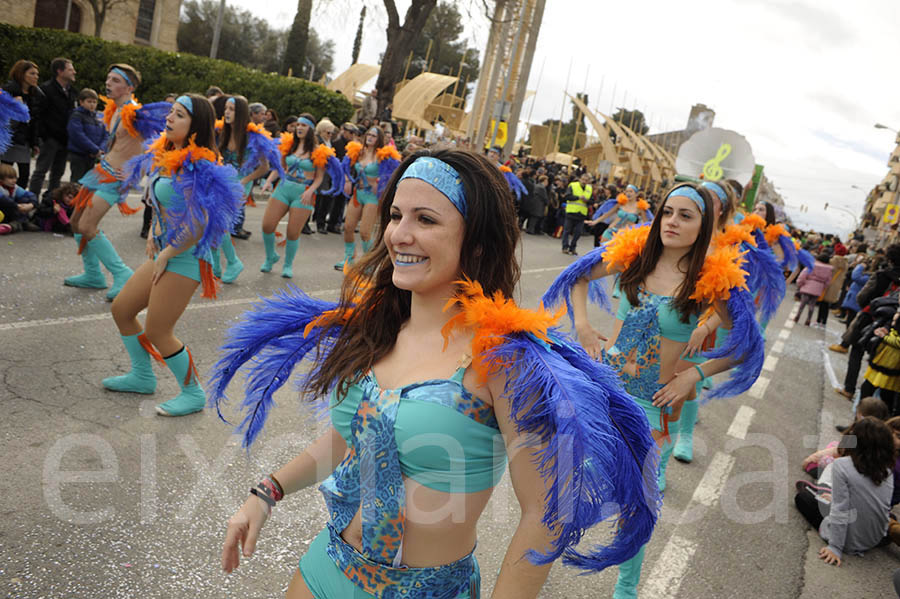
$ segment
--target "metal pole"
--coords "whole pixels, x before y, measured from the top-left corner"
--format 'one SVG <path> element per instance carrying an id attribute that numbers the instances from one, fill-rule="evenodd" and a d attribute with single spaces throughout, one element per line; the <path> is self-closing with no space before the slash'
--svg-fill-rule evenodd
<path id="1" fill-rule="evenodd" d="M 64 26 L 64 30 L 68 31 L 70 24 L 70 19 L 72 3 L 72 0 L 68 0 L 67 3 L 65 19 Z"/>
<path id="2" fill-rule="evenodd" d="M 493 114 L 493 107 L 496 100 L 495 95 L 497 86 L 506 56 L 509 29 L 514 9 L 512 0 L 504 0 L 504 16 L 491 69 L 491 74 L 484 94 L 482 110 L 473 141 L 478 152 L 483 149 L 488 126 Z M 485 75 L 481 72 L 479 79 Z M 499 1 L 496 7 L 500 7 Z"/>
<path id="3" fill-rule="evenodd" d="M 522 29 L 527 6 L 527 2 L 523 0 L 518 21 L 518 27 L 512 45 L 508 68 L 505 77 L 500 99 L 501 103 L 501 107 L 506 104 L 506 99 L 511 76 L 514 69 L 518 51 L 518 44 Z M 501 108 L 501 112 L 494 121 L 494 125 L 490 139 L 489 147 L 494 145 L 495 140 L 500 121 L 503 117 L 503 112 Z"/>
<path id="4" fill-rule="evenodd" d="M 215 27 L 210 52 L 210 58 L 216 58 L 220 37 L 225 6 L 225 0 L 221 0 L 219 5 Z"/>
<path id="5" fill-rule="evenodd" d="M 529 79 L 545 7 L 545 0 L 529 0 L 529 5 L 533 7 L 530 13 L 525 50 L 518 73 L 516 88 L 512 104 L 508 126 L 507 145 L 505 149 L 506 154 L 511 152 L 518 130 L 519 123 Z M 534 99 L 530 108 L 533 110 L 534 104 Z"/>
<path id="6" fill-rule="evenodd" d="M 559 140 L 561 132 L 564 114 L 567 93 L 573 61 L 573 59 L 570 59 L 570 65 L 568 70 L 566 84 L 561 105 L 561 111 L 557 133 L 554 144 L 554 153 L 559 152 Z"/>

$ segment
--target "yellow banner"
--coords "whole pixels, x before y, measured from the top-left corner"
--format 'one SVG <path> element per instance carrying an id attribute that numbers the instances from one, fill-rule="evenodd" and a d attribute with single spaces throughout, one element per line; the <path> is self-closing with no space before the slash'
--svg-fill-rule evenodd
<path id="1" fill-rule="evenodd" d="M 889 224 L 893 224 L 898 222 L 898 218 L 900 218 L 900 206 L 893 204 L 886 206 L 885 211 L 883 217 L 883 222 Z"/>
<path id="2" fill-rule="evenodd" d="M 489 149 L 490 146 L 494 145 L 504 147 L 507 141 L 507 122 L 501 121 L 497 127 L 496 136 L 492 145 L 489 140 L 485 145 L 485 149 Z M 494 131 L 495 121 L 491 119 L 489 129 L 489 134 Z"/>

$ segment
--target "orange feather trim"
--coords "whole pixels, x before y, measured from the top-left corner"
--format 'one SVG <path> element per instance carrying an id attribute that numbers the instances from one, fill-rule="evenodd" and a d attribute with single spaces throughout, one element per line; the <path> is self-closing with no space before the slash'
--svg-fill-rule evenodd
<path id="1" fill-rule="evenodd" d="M 642 199 L 638 200 L 637 205 L 638 209 L 642 211 L 645 211 L 650 209 L 650 204 L 645 200 Z"/>
<path id="2" fill-rule="evenodd" d="M 271 133 L 261 125 L 252 122 L 248 124 L 246 130 L 249 133 L 256 133 L 262 135 L 270 140 L 272 138 Z"/>
<path id="3" fill-rule="evenodd" d="M 619 205 L 624 205 L 628 203 L 628 199 L 626 195 L 623 193 L 621 193 L 617 195 L 616 200 Z"/>
<path id="4" fill-rule="evenodd" d="M 293 146 L 294 136 L 292 133 L 286 132 L 280 135 L 279 149 L 282 155 L 282 156 L 286 157 L 290 152 L 292 144 Z"/>
<path id="5" fill-rule="evenodd" d="M 138 340 L 143 349 L 155 360 L 160 364 L 165 364 L 163 356 L 159 352 L 151 343 L 144 332 L 138 336 Z"/>
<path id="6" fill-rule="evenodd" d="M 313 151 L 311 155 L 311 159 L 314 165 L 318 169 L 322 169 L 326 166 L 329 156 L 335 156 L 335 150 L 320 143 Z"/>
<path id="7" fill-rule="evenodd" d="M 215 121 L 214 125 L 214 129 L 217 131 L 221 131 L 224 127 L 224 118 L 220 118 Z"/>
<path id="8" fill-rule="evenodd" d="M 153 166 L 161 169 L 167 176 L 171 176 L 182 168 L 183 164 L 189 159 L 193 162 L 201 160 L 206 160 L 215 164 L 220 160 L 215 152 L 208 148 L 196 146 L 193 135 L 187 147 L 181 149 L 165 150 L 166 136 L 164 132 L 149 146 L 148 150 L 154 153 Z"/>
<path id="9" fill-rule="evenodd" d="M 650 227 L 645 226 L 618 230 L 606 244 L 606 248 L 603 254 L 603 262 L 607 264 L 607 268 L 611 271 L 615 270 L 624 271 L 639 257 L 645 246 L 650 232 Z"/>
<path id="10" fill-rule="evenodd" d="M 98 98 L 105 103 L 103 115 L 103 121 L 108 130 L 110 128 L 112 120 L 118 107 L 115 102 L 111 99 L 101 94 Z"/>
<path id="11" fill-rule="evenodd" d="M 393 145 L 388 145 L 376 150 L 376 160 L 380 162 L 388 158 L 392 158 L 398 161 L 402 161 L 402 156 Z"/>
<path id="12" fill-rule="evenodd" d="M 694 293 L 689 298 L 704 304 L 712 304 L 716 301 L 729 299 L 733 288 L 740 288 L 747 289 L 746 282 L 747 273 L 740 268 L 744 262 L 743 253 L 734 245 L 721 248 L 708 255 L 701 270 L 700 278 L 695 285 Z"/>
<path id="13" fill-rule="evenodd" d="M 801 244 L 799 240 L 791 238 L 794 245 L 795 249 L 799 251 L 801 248 Z"/>
<path id="14" fill-rule="evenodd" d="M 753 236 L 748 229 L 737 225 L 728 225 L 723 232 L 716 235 L 713 240 L 714 247 L 716 249 L 728 246 L 739 246 L 742 242 L 746 242 L 756 248 L 756 242 Z"/>
<path id="15" fill-rule="evenodd" d="M 765 229 L 766 225 L 765 219 L 755 214 L 751 213 L 746 216 L 741 222 L 741 226 L 747 227 L 751 231 L 758 229 Z"/>
<path id="16" fill-rule="evenodd" d="M 779 237 L 789 235 L 783 225 L 779 224 L 774 224 L 766 227 L 765 230 L 765 238 L 767 243 L 771 246 L 776 243 Z"/>
<path id="17" fill-rule="evenodd" d="M 92 198 L 94 193 L 85 186 L 82 186 L 72 201 L 73 210 L 80 210 L 82 211 L 89 207 L 93 206 Z"/>
<path id="18" fill-rule="evenodd" d="M 133 208 L 125 201 L 117 202 L 117 206 L 121 214 L 127 216 L 135 214 L 143 210 L 143 203 L 137 208 Z"/>
<path id="19" fill-rule="evenodd" d="M 361 143 L 355 141 L 351 141 L 346 144 L 345 149 L 346 154 L 349 158 L 351 164 L 355 164 L 358 159 L 359 154 L 363 147 Z"/>
<path id="20" fill-rule="evenodd" d="M 213 274 L 212 265 L 205 260 L 199 260 L 202 291 L 202 297 L 204 298 L 215 299 L 220 289 L 221 285 L 220 279 Z"/>
<path id="21" fill-rule="evenodd" d="M 456 295 L 447 302 L 444 311 L 457 307 L 461 310 L 442 327 L 441 333 L 444 338 L 444 349 L 446 349 L 453 331 L 458 328 L 474 331 L 472 346 L 473 366 L 481 384 L 486 382 L 490 374 L 514 366 L 489 357 L 490 350 L 502 344 L 506 335 L 517 333 L 528 333 L 540 340 L 549 343 L 548 329 L 556 324 L 565 312 L 565 305 L 555 314 L 550 314 L 541 306 L 537 311 L 520 308 L 511 300 L 506 298 L 497 290 L 490 299 L 485 296 L 481 285 L 477 282 L 467 279 L 457 282 L 460 288 Z"/>
<path id="22" fill-rule="evenodd" d="M 512 172 L 512 169 L 507 166 L 503 165 L 500 165 L 499 167 L 500 171 L 505 173 L 508 172 Z"/>
<path id="23" fill-rule="evenodd" d="M 138 110 L 140 109 L 142 105 L 137 103 L 130 103 L 122 106 L 120 116 L 122 125 L 129 134 L 130 135 L 135 138 L 143 138 L 137 130 L 134 125 Z"/>

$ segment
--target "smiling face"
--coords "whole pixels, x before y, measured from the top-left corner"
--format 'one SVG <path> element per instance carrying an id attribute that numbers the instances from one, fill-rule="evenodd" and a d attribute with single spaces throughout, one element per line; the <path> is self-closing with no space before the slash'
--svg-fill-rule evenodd
<path id="1" fill-rule="evenodd" d="M 672 249 L 690 248 L 698 238 L 702 227 L 702 215 L 696 203 L 692 200 L 685 197 L 678 196 L 667 199 L 662 211 L 660 233 L 663 246 Z"/>
<path id="2" fill-rule="evenodd" d="M 166 126 L 165 128 L 166 138 L 170 141 L 177 147 L 183 146 L 186 142 L 190 128 L 191 122 L 191 116 L 187 109 L 180 103 L 176 102 L 173 105 L 166 118 Z"/>
<path id="3" fill-rule="evenodd" d="M 224 122 L 227 124 L 231 124 L 234 122 L 235 110 L 235 103 L 231 101 L 226 102 L 224 111 L 223 116 Z"/>
<path id="4" fill-rule="evenodd" d="M 114 71 L 110 71 L 107 76 L 106 83 L 107 96 L 113 100 L 118 101 L 123 98 L 130 98 L 131 95 L 134 89 L 123 77 Z"/>
<path id="5" fill-rule="evenodd" d="M 398 288 L 424 295 L 438 292 L 450 297 L 453 291 L 454 282 L 460 278 L 460 258 L 465 232 L 465 223 L 461 214 L 443 194 L 424 181 L 409 178 L 399 182 L 391 205 L 390 220 L 384 231 L 384 241 L 394 267 L 392 282 Z"/>

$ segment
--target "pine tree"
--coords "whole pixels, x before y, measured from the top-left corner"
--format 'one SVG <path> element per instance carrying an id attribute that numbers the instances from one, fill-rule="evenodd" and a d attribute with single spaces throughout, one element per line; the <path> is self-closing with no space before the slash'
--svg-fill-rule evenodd
<path id="1" fill-rule="evenodd" d="M 309 25 L 312 7 L 312 0 L 298 0 L 298 8 L 288 37 L 284 63 L 284 73 L 292 72 L 293 76 L 301 78 L 305 70 L 309 37 Z"/>
<path id="2" fill-rule="evenodd" d="M 363 26 L 366 13 L 366 6 L 364 5 L 361 11 L 358 28 L 354 42 L 351 65 L 357 63 L 360 51 L 363 31 Z"/>

